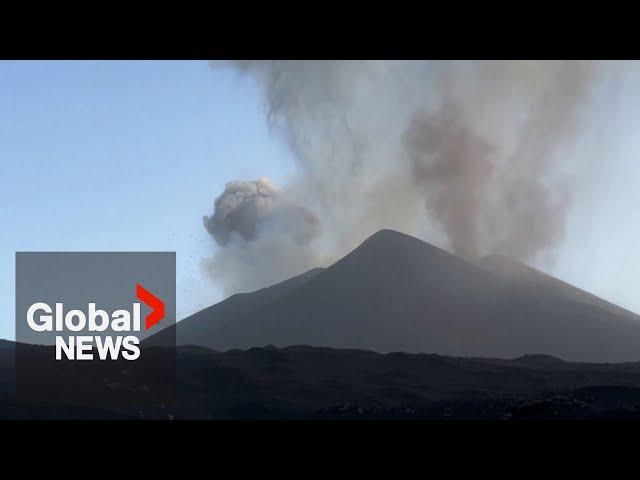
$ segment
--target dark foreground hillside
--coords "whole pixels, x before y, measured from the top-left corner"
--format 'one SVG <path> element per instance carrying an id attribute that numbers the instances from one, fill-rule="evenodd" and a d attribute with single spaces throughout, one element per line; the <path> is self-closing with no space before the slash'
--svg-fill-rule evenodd
<path id="1" fill-rule="evenodd" d="M 382 354 L 366 351 L 293 346 L 280 349 L 271 347 L 236 350 L 220 353 L 198 347 L 180 347 L 177 352 L 176 402 L 171 406 L 155 396 L 159 388 L 167 388 L 161 371 L 142 371 L 143 363 L 131 362 L 125 367 L 117 362 L 102 362 L 83 369 L 74 380 L 86 393 L 84 405 L 65 404 L 65 393 L 70 386 L 64 368 L 42 373 L 42 381 L 59 388 L 60 396 L 43 400 L 43 405 L 25 407 L 16 404 L 11 347 L 0 348 L 0 418 L 48 418 L 275 419 L 500 419 L 640 419 L 640 363 L 618 364 L 568 363 L 553 357 L 532 355 L 511 360 L 447 357 L 435 355 L 396 353 Z M 144 354 L 152 366 L 154 356 L 165 353 L 155 349 Z M 106 399 L 115 399 L 107 408 L 101 403 Z"/>

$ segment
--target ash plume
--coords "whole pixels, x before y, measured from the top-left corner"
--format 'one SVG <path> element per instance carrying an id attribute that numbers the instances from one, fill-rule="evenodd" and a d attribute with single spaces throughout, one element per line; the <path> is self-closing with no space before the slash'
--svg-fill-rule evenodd
<path id="1" fill-rule="evenodd" d="M 227 183 L 224 192 L 215 199 L 213 215 L 203 217 L 204 226 L 221 248 L 208 263 L 209 270 L 217 280 L 222 280 L 223 289 L 226 294 L 252 290 L 289 278 L 315 263 L 314 250 L 310 245 L 319 232 L 319 222 L 313 213 L 302 207 L 290 203 L 283 192 L 266 177 L 249 181 L 234 181 Z"/>
<path id="2" fill-rule="evenodd" d="M 406 138 L 412 161 L 412 171 L 416 182 L 424 188 L 427 209 L 440 220 L 450 240 L 453 251 L 460 255 L 473 258 L 478 256 L 477 231 L 493 168 L 492 158 L 494 148 L 477 135 L 460 123 L 460 113 L 454 105 L 442 105 L 440 110 L 433 115 L 417 111 L 406 133 Z"/>
<path id="3" fill-rule="evenodd" d="M 498 253 L 529 261 L 551 251 L 564 234 L 567 213 L 571 205 L 570 188 L 579 176 L 580 166 L 566 157 L 588 118 L 592 91 L 606 69 L 603 63 L 575 61 L 421 61 L 239 61 L 213 63 L 213 68 L 231 67 L 259 84 L 264 94 L 265 115 L 272 132 L 288 145 L 298 165 L 297 176 L 276 195 L 265 186 L 265 193 L 236 209 L 234 196 L 216 202 L 216 213 L 204 223 L 221 246 L 219 257 L 247 255 L 245 264 L 261 275 L 257 250 L 267 238 L 273 250 L 276 236 L 262 225 L 274 224 L 287 216 L 276 211 L 274 198 L 286 191 L 288 205 L 297 205 L 314 218 L 313 234 L 297 236 L 299 219 L 281 221 L 278 237 L 305 247 L 304 254 L 292 254 L 290 271 L 307 269 L 340 257 L 378 229 L 391 228 L 409 233 L 468 257 Z M 302 232 L 310 224 L 302 220 Z"/>

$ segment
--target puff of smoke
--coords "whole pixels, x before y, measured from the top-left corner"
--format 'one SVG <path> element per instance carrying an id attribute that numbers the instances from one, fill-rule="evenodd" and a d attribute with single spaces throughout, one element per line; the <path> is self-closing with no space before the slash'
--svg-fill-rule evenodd
<path id="1" fill-rule="evenodd" d="M 291 203 L 284 192 L 266 178 L 248 181 L 234 181 L 227 183 L 224 192 L 215 199 L 213 215 L 203 217 L 204 226 L 220 247 L 212 259 L 206 262 L 206 269 L 222 284 L 225 294 L 251 290 L 280 281 L 315 266 L 317 261 L 312 244 L 320 230 L 320 224 L 316 216 L 307 209 Z"/>
<path id="2" fill-rule="evenodd" d="M 213 215 L 204 217 L 203 222 L 206 229 L 215 239 L 219 245 L 224 246 L 229 242 L 231 236 L 236 234 L 246 241 L 255 238 L 257 224 L 270 213 L 274 203 L 280 194 L 278 189 L 267 177 L 251 181 L 231 181 L 226 184 L 224 192 L 215 199 Z"/>

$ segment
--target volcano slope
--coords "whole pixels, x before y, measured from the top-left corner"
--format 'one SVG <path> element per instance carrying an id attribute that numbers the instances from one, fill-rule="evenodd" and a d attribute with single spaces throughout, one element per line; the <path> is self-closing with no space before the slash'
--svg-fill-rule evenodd
<path id="1" fill-rule="evenodd" d="M 179 345 L 198 345 L 220 351 L 271 344 L 277 346 L 302 345 L 373 350 L 379 352 L 432 353 L 463 356 L 513 358 L 528 354 L 547 354 L 571 361 L 612 362 L 640 360 L 640 317 L 518 262 L 501 257 L 487 257 L 473 263 L 410 236 L 390 230 L 381 230 L 370 237 L 352 252 L 326 269 L 316 269 L 273 286 L 255 292 L 235 295 L 178 323 L 177 338 Z"/>

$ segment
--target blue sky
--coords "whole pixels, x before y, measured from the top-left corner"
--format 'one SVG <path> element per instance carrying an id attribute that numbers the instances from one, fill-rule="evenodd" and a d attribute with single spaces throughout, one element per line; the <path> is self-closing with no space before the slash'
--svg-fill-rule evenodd
<path id="1" fill-rule="evenodd" d="M 14 338 L 14 251 L 168 250 L 177 252 L 178 319 L 221 299 L 221 292 L 201 271 L 200 263 L 215 248 L 202 225 L 202 215 L 210 213 L 214 199 L 231 179 L 266 175 L 282 184 L 293 167 L 285 148 L 269 136 L 256 87 L 230 70 L 211 68 L 207 62 L 0 62 L 0 223 L 3 227 L 0 246 L 0 338 Z"/>

